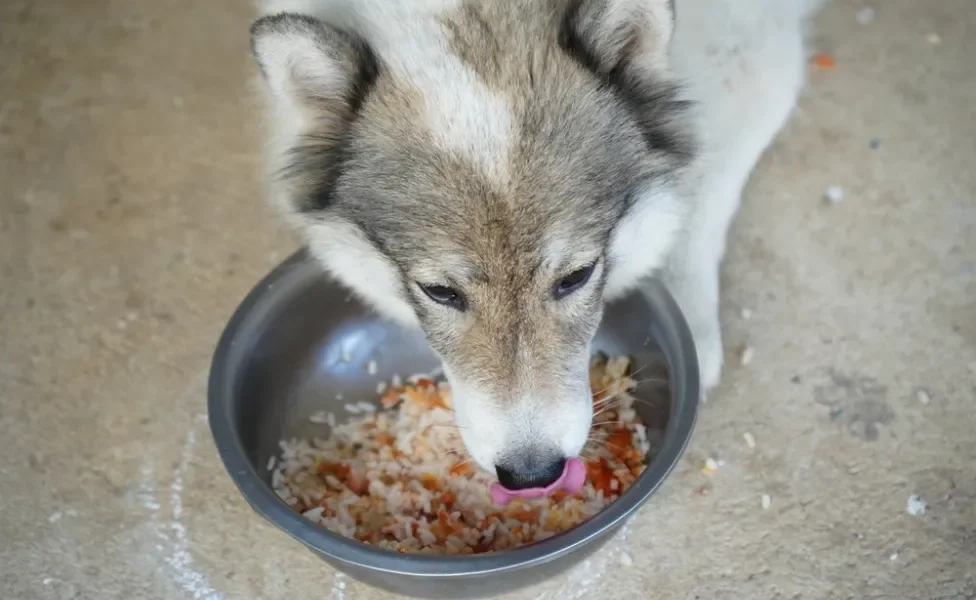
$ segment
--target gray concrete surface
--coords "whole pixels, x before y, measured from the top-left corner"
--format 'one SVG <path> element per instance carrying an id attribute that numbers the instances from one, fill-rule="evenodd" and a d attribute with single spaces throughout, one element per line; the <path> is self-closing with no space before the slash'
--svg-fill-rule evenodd
<path id="1" fill-rule="evenodd" d="M 795 118 L 757 170 L 736 225 L 726 272 L 723 318 L 730 358 L 722 386 L 704 409 L 692 447 L 679 469 L 609 549 L 567 576 L 513 596 L 519 598 L 973 598 L 976 594 L 976 199 L 976 4 L 970 0 L 876 0 L 874 21 L 858 24 L 859 2 L 836 0 L 822 16 L 815 46 L 836 56 L 836 69 L 815 72 Z M 198 598 L 376 598 L 382 595 L 341 577 L 248 510 L 220 465 L 204 421 L 204 378 L 217 336 L 237 302 L 255 281 L 295 247 L 260 200 L 258 141 L 247 34 L 251 11 L 247 2 L 97 0 L 5 1 L 0 4 L 0 505 L 0 587 L 3 598 Z M 829 207 L 820 198 L 831 183 L 845 187 L 845 200 Z M 907 515 L 906 500 L 918 493 L 929 505 L 924 515 Z M 752 364 L 739 367 L 736 356 L 744 344 L 755 348 Z M 708 456 L 725 461 L 717 473 L 702 474 L 701 465 Z M 753 450 L 743 442 L 746 431 L 757 439 Z"/>

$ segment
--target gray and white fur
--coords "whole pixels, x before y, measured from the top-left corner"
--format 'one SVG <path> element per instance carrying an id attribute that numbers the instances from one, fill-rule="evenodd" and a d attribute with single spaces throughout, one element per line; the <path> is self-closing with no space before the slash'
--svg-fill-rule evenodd
<path id="1" fill-rule="evenodd" d="M 266 0 L 252 31 L 253 50 L 261 69 L 269 102 L 270 195 L 327 270 L 388 318 L 423 328 L 453 387 L 457 419 L 468 450 L 481 467 L 505 473 L 513 486 L 543 485 L 556 477 L 564 460 L 580 453 L 593 418 L 588 385 L 589 346 L 607 300 L 634 290 L 646 276 L 659 273 L 676 297 L 694 332 L 705 389 L 718 383 L 723 355 L 718 316 L 718 276 L 728 226 L 754 163 L 788 118 L 803 82 L 803 30 L 817 0 L 677 0 L 575 0 Z"/>

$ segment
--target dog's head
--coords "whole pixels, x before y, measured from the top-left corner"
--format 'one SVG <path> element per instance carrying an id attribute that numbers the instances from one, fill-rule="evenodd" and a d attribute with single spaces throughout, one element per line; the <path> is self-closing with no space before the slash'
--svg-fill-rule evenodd
<path id="1" fill-rule="evenodd" d="M 274 176 L 272 193 L 305 236 L 311 250 L 333 274 L 387 315 L 422 327 L 443 362 L 454 392 L 457 419 L 470 454 L 511 488 L 544 485 L 559 476 L 564 460 L 578 454 L 586 441 L 592 416 L 588 379 L 589 344 L 599 324 L 605 299 L 631 286 L 661 263 L 684 213 L 676 196 L 676 175 L 688 162 L 692 151 L 665 60 L 672 22 L 668 0 L 518 0 L 510 2 L 390 1 L 338 3 L 319 17 L 279 14 L 263 18 L 253 26 L 253 46 L 271 98 Z"/>

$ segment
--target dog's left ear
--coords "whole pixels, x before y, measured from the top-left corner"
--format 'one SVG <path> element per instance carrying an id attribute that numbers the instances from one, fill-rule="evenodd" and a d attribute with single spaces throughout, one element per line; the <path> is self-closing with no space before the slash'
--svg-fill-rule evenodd
<path id="1" fill-rule="evenodd" d="M 620 73 L 636 69 L 642 70 L 647 69 L 660 75 L 667 71 L 667 52 L 673 29 L 674 13 L 674 0 L 573 0 L 564 18 L 561 36 L 563 44 L 593 71 L 604 78 L 614 72 Z"/>

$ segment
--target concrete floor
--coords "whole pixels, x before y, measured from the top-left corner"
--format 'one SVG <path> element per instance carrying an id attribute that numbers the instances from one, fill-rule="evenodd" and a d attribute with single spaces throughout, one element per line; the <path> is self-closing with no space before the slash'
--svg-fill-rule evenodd
<path id="1" fill-rule="evenodd" d="M 730 367 L 701 417 L 692 447 L 676 473 L 611 546 L 583 567 L 515 598 L 699 598 L 973 598 L 976 594 L 976 108 L 976 4 L 971 0 L 877 0 L 875 20 L 858 24 L 859 2 L 836 0 L 823 15 L 815 45 L 837 57 L 836 69 L 814 72 L 799 111 L 755 175 L 731 240 L 723 312 Z M 204 421 L 204 382 L 215 340 L 242 294 L 295 246 L 260 200 L 258 142 L 247 31 L 251 14 L 247 1 L 5 0 L 0 5 L 0 433 L 0 587 L 3 598 L 376 598 L 379 594 L 339 576 L 249 510 L 222 469 Z M 820 197 L 831 183 L 846 189 L 844 201 L 829 207 Z M 916 493 L 928 503 L 924 515 L 907 515 L 906 500 Z M 755 349 L 752 364 L 739 366 L 736 357 L 746 343 Z M 699 471 L 708 456 L 725 461 L 711 476 Z M 756 438 L 754 450 L 743 442 L 746 431 Z"/>

